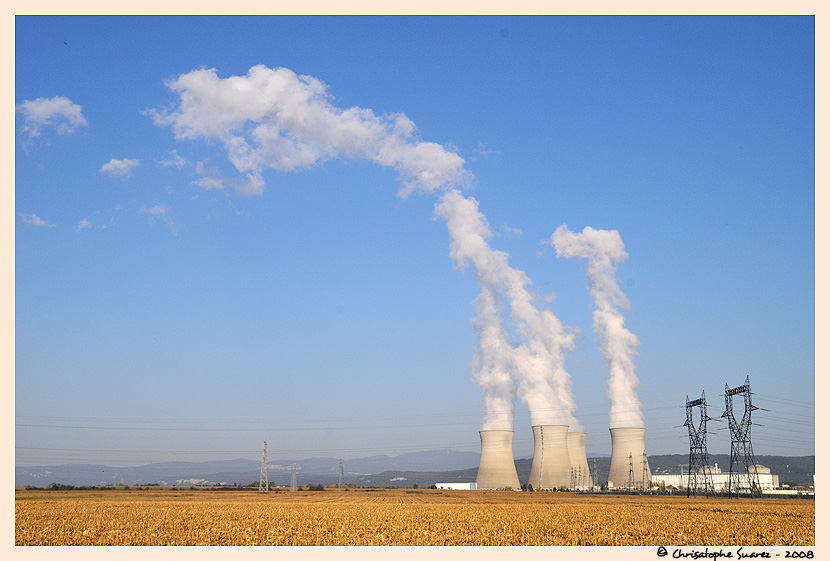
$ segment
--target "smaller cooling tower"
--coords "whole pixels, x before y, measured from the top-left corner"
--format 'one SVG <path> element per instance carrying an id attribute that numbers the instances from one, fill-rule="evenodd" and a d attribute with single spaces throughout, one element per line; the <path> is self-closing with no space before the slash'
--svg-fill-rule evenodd
<path id="1" fill-rule="evenodd" d="M 610 428 L 612 444 L 612 450 L 611 461 L 608 479 L 608 486 L 615 488 L 647 489 L 651 480 L 651 473 L 645 453 L 645 428 L 630 428 Z"/>
<path id="2" fill-rule="evenodd" d="M 520 486 L 513 456 L 512 445 L 513 430 L 481 430 L 480 434 L 481 442 L 481 458 L 476 480 L 476 488 L 496 490 L 501 489 L 519 489 Z"/>
<path id="3" fill-rule="evenodd" d="M 571 488 L 571 463 L 568 450 L 568 425 L 537 425 L 532 427 L 534 438 L 534 451 L 529 480 L 529 484 L 535 489 Z"/>
<path id="4" fill-rule="evenodd" d="M 572 477 L 572 488 L 583 488 L 592 486 L 592 481 L 587 461 L 585 444 L 586 440 L 586 433 L 582 432 L 568 432 L 567 437 L 568 450 L 570 461 Z"/>

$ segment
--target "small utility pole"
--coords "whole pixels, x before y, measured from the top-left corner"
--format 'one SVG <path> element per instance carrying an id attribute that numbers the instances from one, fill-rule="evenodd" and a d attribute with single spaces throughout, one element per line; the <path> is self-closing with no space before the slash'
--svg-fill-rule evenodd
<path id="1" fill-rule="evenodd" d="M 267 493 L 269 488 L 267 466 L 267 441 L 264 441 L 263 448 L 263 454 L 261 467 L 261 471 L 259 481 L 259 493 Z"/>

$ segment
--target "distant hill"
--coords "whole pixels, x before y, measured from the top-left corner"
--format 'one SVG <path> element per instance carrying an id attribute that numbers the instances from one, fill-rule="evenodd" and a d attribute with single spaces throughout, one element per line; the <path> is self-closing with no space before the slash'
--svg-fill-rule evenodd
<path id="1" fill-rule="evenodd" d="M 155 463 L 134 467 L 116 467 L 94 464 L 73 464 L 54 466 L 15 466 L 15 486 L 47 486 L 52 483 L 80 486 L 96 486 L 122 484 L 136 485 L 145 483 L 164 485 L 221 484 L 232 485 L 236 483 L 242 485 L 259 480 L 261 462 L 247 459 L 202 462 L 171 462 Z M 349 482 L 359 477 L 390 470 L 411 471 L 441 471 L 461 469 L 479 465 L 479 454 L 474 452 L 459 452 L 451 449 L 408 453 L 396 456 L 383 455 L 344 460 L 344 479 Z M 269 480 L 279 485 L 290 485 L 292 464 L 297 466 L 297 480 L 300 485 L 339 480 L 339 458 L 308 458 L 300 460 L 269 459 Z"/>
<path id="2" fill-rule="evenodd" d="M 119 468 L 95 464 L 19 467 L 15 467 L 15 485 L 44 487 L 54 483 L 79 486 L 91 485 L 140 484 L 154 484 L 172 486 L 206 484 L 245 485 L 259 480 L 260 462 L 247 459 L 204 462 L 175 462 L 155 463 L 137 467 Z M 344 469 L 344 483 L 367 487 L 396 487 L 427 486 L 438 483 L 475 481 L 479 462 L 479 453 L 440 450 L 404 454 L 397 456 L 374 456 L 343 461 Z M 318 484 L 329 485 L 339 482 L 339 458 L 311 458 L 302 460 L 269 460 L 269 481 L 281 486 L 290 484 L 292 463 L 297 465 L 297 481 L 299 485 Z M 783 484 L 812 484 L 815 471 L 815 457 L 756 456 L 756 462 L 770 468 Z M 679 473 L 688 464 L 688 455 L 649 455 L 649 464 L 653 473 Z M 595 463 L 601 485 L 606 482 L 610 465 L 610 456 L 588 457 L 589 468 L 593 471 Z M 521 483 L 528 482 L 532 458 L 515 459 L 517 474 Z M 729 455 L 710 455 L 710 462 L 727 472 L 729 465 Z"/>

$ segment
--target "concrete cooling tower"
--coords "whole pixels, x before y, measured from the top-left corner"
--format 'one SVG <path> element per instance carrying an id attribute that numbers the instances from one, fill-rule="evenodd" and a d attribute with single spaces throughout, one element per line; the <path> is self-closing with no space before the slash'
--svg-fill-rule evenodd
<path id="1" fill-rule="evenodd" d="M 520 489 L 520 486 L 513 456 L 512 445 L 513 431 L 505 430 L 481 430 L 480 434 L 481 442 L 481 456 L 476 481 L 476 489 Z"/>
<path id="2" fill-rule="evenodd" d="M 534 438 L 534 451 L 529 480 L 529 484 L 535 489 L 571 488 L 571 463 L 568 450 L 568 425 L 538 425 L 532 427 Z"/>
<path id="3" fill-rule="evenodd" d="M 647 488 L 651 480 L 651 473 L 645 453 L 645 428 L 611 428 L 612 450 L 611 461 L 608 479 L 608 486 L 614 488 L 625 488 L 642 489 Z"/>
<path id="4" fill-rule="evenodd" d="M 567 437 L 568 451 L 572 473 L 572 483 L 571 487 L 582 488 L 593 486 L 587 461 L 585 445 L 586 439 L 586 433 L 582 432 L 568 432 Z"/>

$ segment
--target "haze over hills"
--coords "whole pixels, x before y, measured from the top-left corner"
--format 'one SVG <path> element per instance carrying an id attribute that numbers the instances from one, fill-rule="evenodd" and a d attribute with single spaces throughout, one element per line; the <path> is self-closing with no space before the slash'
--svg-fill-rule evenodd
<path id="1" fill-rule="evenodd" d="M 54 482 L 69 485 L 95 485 L 156 483 L 162 485 L 177 485 L 218 483 L 231 485 L 235 482 L 241 485 L 259 480 L 261 461 L 247 459 L 202 462 L 165 462 L 133 467 L 116 467 L 94 464 L 72 464 L 53 466 L 15 466 L 15 486 L 44 486 Z M 463 469 L 478 465 L 480 454 L 473 452 L 461 452 L 450 450 L 429 451 L 408 453 L 397 456 L 378 455 L 342 461 L 346 480 L 387 471 L 443 471 Z M 298 482 L 302 484 L 320 482 L 339 479 L 339 458 L 308 458 L 299 460 L 281 459 L 268 460 L 269 480 L 279 485 L 289 485 L 292 465 L 296 465 Z"/>
<path id="2" fill-rule="evenodd" d="M 15 466 L 15 487 L 31 486 L 44 487 L 54 483 L 66 485 L 84 486 L 156 484 L 170 486 L 221 484 L 228 485 L 245 485 L 259 480 L 261 462 L 248 459 L 203 462 L 166 462 L 126 468 L 92 464 L 76 464 L 53 466 Z M 440 482 L 462 482 L 475 481 L 479 462 L 479 453 L 438 450 L 403 454 L 398 456 L 374 456 L 343 461 L 344 471 L 344 483 L 367 487 L 410 487 L 414 485 L 425 486 Z M 329 485 L 339 482 L 339 458 L 309 458 L 301 460 L 269 460 L 269 481 L 281 486 L 290 484 L 292 463 L 297 465 L 297 485 L 320 484 Z M 756 456 L 756 462 L 770 468 L 783 484 L 812 484 L 815 471 L 815 456 L 792 457 L 780 456 Z M 678 473 L 688 461 L 688 455 L 649 455 L 649 463 L 653 473 Z M 587 460 L 592 471 L 595 463 L 600 482 L 605 482 L 611 462 L 609 456 L 591 456 Z M 532 459 L 515 459 L 517 473 L 521 482 L 528 481 Z M 711 463 L 727 472 L 729 464 L 729 455 L 710 455 Z"/>

